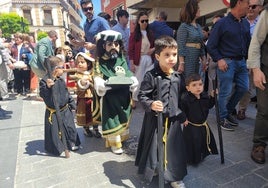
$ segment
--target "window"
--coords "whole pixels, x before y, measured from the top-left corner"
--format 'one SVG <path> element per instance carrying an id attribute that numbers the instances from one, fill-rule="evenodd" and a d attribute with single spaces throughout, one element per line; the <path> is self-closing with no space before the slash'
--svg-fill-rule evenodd
<path id="1" fill-rule="evenodd" d="M 44 10 L 44 25 L 53 25 L 52 14 L 51 10 Z"/>
<path id="2" fill-rule="evenodd" d="M 31 10 L 25 10 L 24 8 L 23 12 L 23 16 L 25 20 L 27 20 L 30 25 L 33 25 L 31 13 Z"/>

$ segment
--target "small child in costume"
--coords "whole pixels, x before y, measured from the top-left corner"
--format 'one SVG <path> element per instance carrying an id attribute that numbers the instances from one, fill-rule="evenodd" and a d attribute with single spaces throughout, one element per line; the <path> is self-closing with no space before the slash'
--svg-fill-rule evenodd
<path id="1" fill-rule="evenodd" d="M 185 149 L 181 126 L 181 124 L 186 124 L 186 116 L 180 108 L 180 97 L 185 88 L 184 83 L 180 75 L 174 68 L 177 62 L 177 44 L 175 40 L 168 36 L 163 36 L 155 40 L 155 58 L 160 63 L 155 63 L 154 68 L 146 73 L 140 87 L 140 91 L 138 95 L 138 98 L 145 110 L 145 114 L 139 139 L 138 147 L 135 164 L 138 168 L 138 173 L 143 175 L 146 181 L 151 182 L 154 175 L 157 174 L 157 164 L 162 161 L 158 161 L 157 152 L 157 144 L 158 140 L 163 140 L 164 148 L 164 159 L 163 163 L 164 167 L 164 179 L 173 187 L 184 187 L 183 179 L 187 173 L 186 164 Z M 157 124 L 158 126 L 157 112 L 162 112 L 163 116 L 163 125 L 164 133 L 163 138 L 157 138 Z M 161 89 L 162 93 L 161 100 L 157 100 L 157 85 L 156 78 L 160 76 L 161 78 Z"/>
<path id="2" fill-rule="evenodd" d="M 209 113 L 209 109 L 213 107 L 215 103 L 215 98 L 212 96 L 208 96 L 204 91 L 203 93 L 204 87 L 201 76 L 197 74 L 193 74 L 185 79 L 186 84 L 186 88 L 188 91 L 182 99 L 182 109 L 187 116 L 188 124 L 183 130 L 183 135 L 185 140 L 187 159 L 188 164 L 196 165 L 202 161 L 207 155 L 212 154 L 218 154 L 218 152 L 214 137 L 207 122 L 207 118 Z"/>
<path id="3" fill-rule="evenodd" d="M 72 110 L 76 109 L 75 101 L 69 93 L 67 89 L 65 81 L 61 77 L 63 73 L 64 63 L 61 58 L 54 56 L 50 56 L 49 60 L 52 73 L 52 80 L 47 73 L 42 79 L 39 84 L 40 90 L 40 97 L 42 97 L 46 105 L 45 118 L 45 150 L 50 153 L 56 155 L 60 155 L 67 148 L 72 151 L 79 149 L 80 141 L 75 125 Z M 55 109 L 56 109 L 54 99 L 56 99 L 59 105 L 61 118 L 63 123 L 62 128 L 58 122 L 59 122 Z M 52 94 L 52 87 L 56 92 L 56 96 Z"/>
<path id="4" fill-rule="evenodd" d="M 95 136 L 100 139 L 101 135 L 98 128 L 98 124 L 100 124 L 100 115 L 99 100 L 94 89 L 93 84 L 93 65 L 94 59 L 85 53 L 79 52 L 75 58 L 75 64 L 77 71 L 71 78 L 76 80 L 77 84 L 77 107 L 76 111 L 77 125 L 84 127 L 84 134 L 89 137 Z M 93 125 L 94 135 L 90 129 Z"/>
<path id="5" fill-rule="evenodd" d="M 123 54 L 123 46 L 122 37 L 121 33 L 114 31 L 110 30 L 106 30 L 101 32 L 97 34 L 96 65 L 94 72 L 94 87 L 97 93 L 101 97 L 102 103 L 101 107 L 102 111 L 101 113 L 102 131 L 103 136 L 106 140 L 106 147 L 111 147 L 112 152 L 116 154 L 123 154 L 122 142 L 129 138 L 129 123 L 131 111 L 131 92 L 135 90 L 138 86 L 138 82 L 136 78 L 129 69 L 126 59 Z M 107 86 L 112 80 L 118 84 Z"/>

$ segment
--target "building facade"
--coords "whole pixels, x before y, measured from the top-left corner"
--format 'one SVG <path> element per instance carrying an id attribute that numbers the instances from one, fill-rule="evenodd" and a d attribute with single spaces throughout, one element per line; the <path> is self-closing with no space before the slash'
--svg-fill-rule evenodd
<path id="1" fill-rule="evenodd" d="M 149 14 L 149 18 L 150 22 L 154 21 L 160 11 L 164 11 L 168 13 L 168 18 L 167 22 L 169 26 L 176 30 L 180 24 L 179 15 L 181 7 L 183 7 L 187 0 L 173 1 L 175 0 L 157 0 L 159 1 L 153 0 L 101 0 L 102 6 L 102 10 L 110 14 L 112 18 L 116 19 L 116 13 L 118 9 L 126 9 L 130 14 L 130 27 L 133 28 L 135 21 L 137 12 L 141 10 L 146 10 Z M 225 4 L 226 0 L 200 0 L 201 17 L 197 21 L 202 25 L 211 25 L 212 17 L 216 14 L 224 14 L 227 12 L 227 8 Z"/>
<path id="2" fill-rule="evenodd" d="M 27 20 L 29 24 L 30 34 L 36 38 L 39 31 L 43 31 L 47 32 L 48 31 L 53 30 L 57 31 L 59 38 L 56 45 L 60 46 L 64 44 L 64 42 L 68 40 L 67 34 L 71 33 L 72 35 L 77 36 L 83 36 L 83 30 L 80 25 L 82 21 L 82 15 L 80 11 L 80 8 L 78 0 L 1 0 L 0 5 L 0 12 L 15 12 L 25 20 Z"/>

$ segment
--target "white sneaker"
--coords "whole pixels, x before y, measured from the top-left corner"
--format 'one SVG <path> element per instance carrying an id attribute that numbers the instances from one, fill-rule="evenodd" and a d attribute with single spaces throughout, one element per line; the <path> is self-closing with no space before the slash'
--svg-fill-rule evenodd
<path id="1" fill-rule="evenodd" d="M 121 148 L 117 148 L 113 146 L 111 146 L 111 149 L 113 153 L 118 154 L 122 154 L 123 153 L 123 149 Z"/>
<path id="2" fill-rule="evenodd" d="M 177 182 L 172 182 L 170 183 L 171 187 L 176 188 L 186 188 L 184 183 L 182 182 L 184 181 L 175 181 Z"/>

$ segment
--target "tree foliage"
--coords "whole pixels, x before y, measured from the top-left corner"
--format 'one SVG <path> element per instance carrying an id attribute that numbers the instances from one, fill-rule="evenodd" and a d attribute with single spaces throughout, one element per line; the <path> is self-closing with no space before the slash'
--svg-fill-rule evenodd
<path id="1" fill-rule="evenodd" d="M 17 32 L 26 33 L 30 32 L 29 31 L 29 24 L 27 20 L 22 18 L 16 13 L 12 12 L 10 13 L 0 13 L 0 28 L 2 29 L 3 37 L 7 38 L 10 37 L 11 37 L 11 35 Z"/>
<path id="2" fill-rule="evenodd" d="M 48 32 L 40 31 L 37 33 L 37 39 L 38 41 L 43 38 L 49 35 L 46 33 Z"/>

